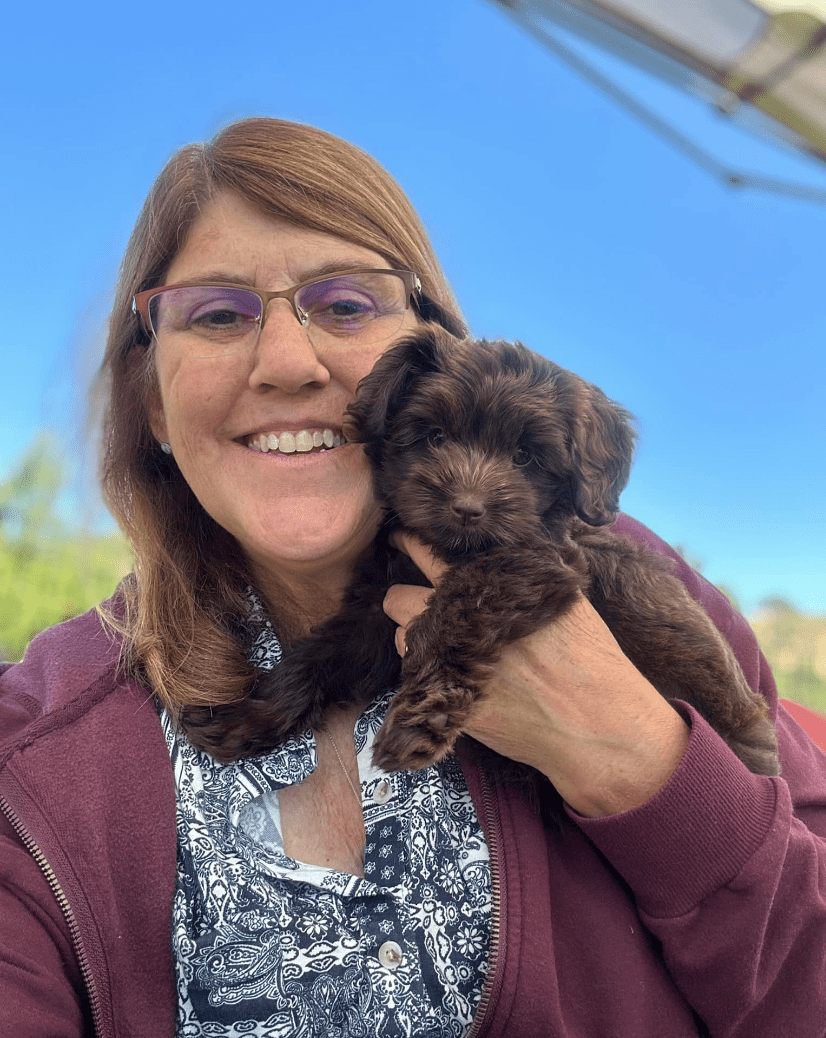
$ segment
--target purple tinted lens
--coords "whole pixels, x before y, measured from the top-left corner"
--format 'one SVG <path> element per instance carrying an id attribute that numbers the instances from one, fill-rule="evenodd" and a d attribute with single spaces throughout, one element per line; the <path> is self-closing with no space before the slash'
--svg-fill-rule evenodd
<path id="1" fill-rule="evenodd" d="M 394 274 L 377 274 L 355 273 L 320 281 L 302 288 L 296 296 L 297 305 L 309 314 L 311 325 L 336 334 L 355 334 L 369 330 L 370 325 L 378 319 L 396 317 L 400 322 L 406 308 L 404 282 Z"/>
<path id="2" fill-rule="evenodd" d="M 219 340 L 239 338 L 247 335 L 256 328 L 261 316 L 261 299 L 254 293 L 243 289 L 215 286 L 194 286 L 166 289 L 151 299 L 149 309 L 153 329 L 157 337 L 181 334 L 194 335 L 203 338 Z"/>

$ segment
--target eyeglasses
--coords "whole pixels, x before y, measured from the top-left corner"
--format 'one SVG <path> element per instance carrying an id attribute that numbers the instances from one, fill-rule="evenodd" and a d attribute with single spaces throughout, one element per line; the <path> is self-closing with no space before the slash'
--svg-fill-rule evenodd
<path id="1" fill-rule="evenodd" d="M 271 292 L 225 284 L 169 285 L 140 292 L 133 298 L 132 311 L 140 315 L 146 329 L 160 344 L 176 346 L 193 356 L 213 356 L 253 348 L 265 323 L 269 303 L 274 299 L 286 299 L 315 346 L 323 340 L 340 339 L 356 344 L 377 343 L 391 338 L 400 328 L 412 299 L 417 302 L 422 291 L 419 276 L 409 270 L 363 269 L 341 272 L 308 280 L 285 290 Z"/>

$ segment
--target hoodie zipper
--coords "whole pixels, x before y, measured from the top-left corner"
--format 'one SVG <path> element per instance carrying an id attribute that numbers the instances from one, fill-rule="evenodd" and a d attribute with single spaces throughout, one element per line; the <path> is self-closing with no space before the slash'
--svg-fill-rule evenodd
<path id="1" fill-rule="evenodd" d="M 478 1005 L 469 1030 L 465 1033 L 465 1038 L 477 1038 L 487 1017 L 493 991 L 494 981 L 498 979 L 501 909 L 501 854 L 499 838 L 500 822 L 499 812 L 491 782 L 484 770 L 480 769 L 482 804 L 490 858 L 491 890 L 491 942 L 488 962 L 489 966 Z"/>
<path id="2" fill-rule="evenodd" d="M 81 972 L 89 997 L 95 1034 L 99 1036 L 102 1032 L 100 1006 L 97 991 L 87 957 L 82 945 L 80 930 L 68 900 L 54 872 L 37 844 L 6 800 L 0 795 L 0 809 L 7 818 L 15 832 L 40 869 L 49 885 L 66 920 Z"/>
<path id="3" fill-rule="evenodd" d="M 473 1021 L 464 1038 L 478 1038 L 488 1013 L 499 961 L 499 952 L 501 909 L 501 853 L 498 838 L 500 826 L 499 813 L 491 783 L 485 772 L 480 769 L 482 809 L 484 814 L 490 859 L 491 887 L 491 940 L 488 970 Z M 68 900 L 44 854 L 6 800 L 0 795 L 0 809 L 7 818 L 15 832 L 42 872 L 54 895 L 67 923 L 83 980 L 89 996 L 95 1035 L 101 1035 L 101 1012 L 96 986 L 82 942 L 78 925 Z"/>

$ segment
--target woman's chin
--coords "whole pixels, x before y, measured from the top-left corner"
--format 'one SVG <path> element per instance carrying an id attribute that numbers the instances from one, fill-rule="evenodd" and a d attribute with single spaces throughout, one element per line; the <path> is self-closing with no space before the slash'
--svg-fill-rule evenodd
<path id="1" fill-rule="evenodd" d="M 317 580 L 328 577 L 338 584 L 342 572 L 350 572 L 357 559 L 374 538 L 380 522 L 380 509 L 372 502 L 367 506 L 353 502 L 349 505 L 339 500 L 328 504 L 317 501 L 306 508 L 292 508 L 290 513 L 271 520 L 264 529 L 259 528 L 254 538 L 238 538 L 257 570 L 266 572 L 276 579 L 304 575 Z"/>

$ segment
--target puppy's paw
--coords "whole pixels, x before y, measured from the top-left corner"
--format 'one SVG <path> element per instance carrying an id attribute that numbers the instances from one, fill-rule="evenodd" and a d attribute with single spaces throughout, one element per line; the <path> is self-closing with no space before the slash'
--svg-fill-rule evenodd
<path id="1" fill-rule="evenodd" d="M 376 740 L 373 749 L 373 765 L 389 772 L 407 770 L 421 770 L 439 761 L 451 751 L 459 732 L 455 730 L 446 736 L 444 729 L 440 734 L 427 724 L 402 727 L 398 724 L 384 725 Z"/>
<path id="2" fill-rule="evenodd" d="M 472 706 L 479 694 L 464 686 L 443 686 L 413 689 L 403 685 L 395 697 L 373 747 L 373 763 L 385 771 L 420 770 L 438 762 L 451 752 Z"/>

